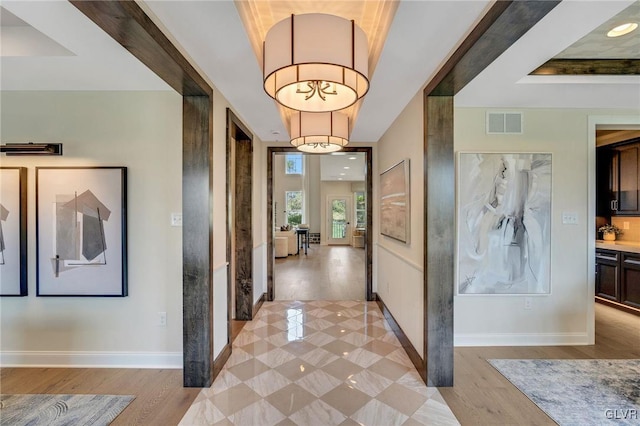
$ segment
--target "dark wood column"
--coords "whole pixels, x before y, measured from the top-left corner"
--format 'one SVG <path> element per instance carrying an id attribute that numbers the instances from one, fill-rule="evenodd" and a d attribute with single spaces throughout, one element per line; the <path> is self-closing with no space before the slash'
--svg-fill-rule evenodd
<path id="1" fill-rule="evenodd" d="M 253 316 L 253 302 L 254 298 L 253 279 L 253 248 L 252 225 L 252 160 L 253 152 L 251 140 L 241 139 L 235 142 L 235 154 L 234 223 L 235 251 L 233 255 L 233 261 L 235 265 L 235 310 L 236 320 L 251 320 Z"/>
<path id="2" fill-rule="evenodd" d="M 428 386 L 453 386 L 453 299 L 454 243 L 455 187 L 453 139 L 453 96 L 425 96 L 425 126 L 427 134 L 424 147 L 425 157 L 425 227 L 427 231 L 425 255 L 425 280 L 428 284 L 425 289 L 425 306 L 426 312 L 425 335 L 425 358 L 427 381 Z"/>
<path id="3" fill-rule="evenodd" d="M 212 233 L 205 231 L 211 229 L 212 156 L 211 132 L 212 112 L 212 103 L 208 96 L 184 96 L 183 101 L 183 283 L 183 328 L 184 386 L 207 387 L 212 384 L 213 354 L 213 299 L 211 255 L 213 246 Z"/>

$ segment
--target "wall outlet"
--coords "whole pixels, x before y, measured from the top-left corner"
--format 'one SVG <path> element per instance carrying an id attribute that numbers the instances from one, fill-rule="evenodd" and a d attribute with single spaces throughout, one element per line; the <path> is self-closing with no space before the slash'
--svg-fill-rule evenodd
<path id="1" fill-rule="evenodd" d="M 532 306 L 532 298 L 528 297 L 527 296 L 524 300 L 524 309 L 527 310 L 531 310 Z"/>
<path id="2" fill-rule="evenodd" d="M 167 324 L 167 313 L 165 312 L 158 312 L 158 326 L 160 326 L 165 327 Z"/>
<path id="3" fill-rule="evenodd" d="M 624 230 L 628 230 L 630 229 L 630 225 L 628 221 L 624 221 L 623 224 L 623 228 Z"/>
<path id="4" fill-rule="evenodd" d="M 577 225 L 578 223 L 578 217 L 577 213 L 573 212 L 563 212 L 562 215 L 562 223 L 564 224 Z"/>
<path id="5" fill-rule="evenodd" d="M 171 226 L 176 227 L 181 227 L 183 222 L 182 221 L 182 214 L 180 213 L 171 213 Z"/>

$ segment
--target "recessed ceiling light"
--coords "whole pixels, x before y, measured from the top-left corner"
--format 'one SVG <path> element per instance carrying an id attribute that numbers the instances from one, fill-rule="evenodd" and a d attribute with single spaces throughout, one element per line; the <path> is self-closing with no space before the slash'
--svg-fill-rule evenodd
<path id="1" fill-rule="evenodd" d="M 356 157 L 349 157 L 349 160 L 355 160 L 358 158 Z"/>
<path id="2" fill-rule="evenodd" d="M 347 174 L 345 173 L 340 173 L 341 176 L 345 176 Z"/>
<path id="3" fill-rule="evenodd" d="M 625 35 L 633 31 L 638 27 L 638 23 L 627 23 L 620 25 L 610 30 L 607 34 L 608 37 L 617 37 Z"/>
<path id="4" fill-rule="evenodd" d="M 342 167 L 346 170 L 351 168 L 348 166 Z"/>
<path id="5" fill-rule="evenodd" d="M 338 178 L 338 180 L 343 180 L 343 178 Z"/>

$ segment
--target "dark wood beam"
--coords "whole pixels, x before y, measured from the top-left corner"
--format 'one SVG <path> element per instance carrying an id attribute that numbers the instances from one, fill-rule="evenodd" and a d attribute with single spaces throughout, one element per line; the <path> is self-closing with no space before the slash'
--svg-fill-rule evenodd
<path id="1" fill-rule="evenodd" d="M 529 74 L 532 75 L 640 75 L 640 59 L 551 59 Z"/>
<path id="2" fill-rule="evenodd" d="M 456 94 L 550 11 L 561 2 L 552 0 L 497 1 L 486 14 L 432 80 L 426 86 L 425 93 L 434 96 L 452 96 Z"/>
<path id="3" fill-rule="evenodd" d="M 559 1 L 522 0 L 518 1 L 497 1 L 428 84 L 424 91 L 424 191 L 425 231 L 424 254 L 424 369 L 419 369 L 428 386 L 453 386 L 453 326 L 455 205 L 454 146 L 453 142 L 454 126 L 453 116 L 455 95 L 557 5 Z"/>
<path id="4" fill-rule="evenodd" d="M 179 93 L 186 96 L 212 96 L 213 90 L 209 85 L 172 43 L 134 1 L 100 1 L 70 0 L 71 3 L 160 77 L 175 90 Z"/>

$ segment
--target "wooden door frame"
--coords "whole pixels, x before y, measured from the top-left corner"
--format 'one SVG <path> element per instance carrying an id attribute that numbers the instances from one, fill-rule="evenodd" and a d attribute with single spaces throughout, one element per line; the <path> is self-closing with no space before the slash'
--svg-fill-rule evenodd
<path id="1" fill-rule="evenodd" d="M 213 356 L 212 290 L 213 221 L 212 198 L 213 90 L 198 72 L 134 1 L 95 1 L 69 0 L 74 6 L 183 96 L 183 242 L 184 386 L 208 387 L 215 378 Z M 425 220 L 424 273 L 424 302 L 425 358 L 421 365 L 415 365 L 429 386 L 453 386 L 453 249 L 451 244 L 455 235 L 453 216 L 454 205 L 453 116 L 453 97 L 467 84 L 558 4 L 559 0 L 496 1 L 424 89 L 424 202 Z M 267 200 L 268 225 L 267 240 L 268 300 L 273 300 L 273 210 L 272 195 Z M 372 266 L 371 203 L 367 203 L 366 257 L 367 300 L 373 300 L 371 282 Z M 294 148 L 268 148 L 268 195 L 272 193 L 272 156 L 274 152 L 292 152 Z M 371 148 L 345 148 L 347 152 L 367 151 L 367 173 L 371 174 Z M 200 223 L 187 224 L 196 218 L 209 227 L 208 235 L 202 231 Z M 371 179 L 367 179 L 367 199 L 372 200 Z M 197 191 L 190 186 L 193 179 L 200 184 Z M 437 180 L 445 184 L 445 188 L 436 188 Z"/>
<path id="2" fill-rule="evenodd" d="M 365 237 L 365 296 L 367 301 L 375 301 L 372 284 L 372 223 L 373 171 L 372 167 L 373 161 L 373 147 L 344 147 L 341 152 L 360 153 L 365 153 L 365 190 L 367 199 L 366 208 L 366 213 L 367 219 Z M 273 241 L 273 231 L 274 227 L 273 218 L 273 172 L 274 154 L 279 153 L 301 153 L 293 147 L 268 147 L 267 150 L 267 301 L 274 301 L 274 277 L 275 261 Z"/>
<path id="3" fill-rule="evenodd" d="M 222 353 L 214 363 L 213 354 L 213 199 L 213 89 L 136 3 L 132 1 L 94 1 L 72 0 L 72 4 L 183 97 L 182 119 L 183 125 L 182 142 L 183 146 L 182 197 L 183 226 L 182 230 L 183 274 L 183 386 L 188 387 L 209 387 L 226 360 Z"/>
<path id="4" fill-rule="evenodd" d="M 253 151 L 253 135 L 237 116 L 227 107 L 226 151 L 226 243 L 226 257 L 229 265 L 227 277 L 228 339 L 231 339 L 231 323 L 232 319 L 231 312 L 232 301 L 231 294 L 232 287 L 235 287 L 236 312 L 238 308 L 239 286 L 236 280 L 239 271 L 235 270 L 235 277 L 231 273 L 231 266 L 235 261 L 236 253 L 232 253 L 232 241 L 236 236 L 236 228 L 232 226 L 231 217 L 231 209 L 235 206 L 231 204 L 231 193 L 236 190 L 231 184 L 231 173 L 235 172 L 238 164 L 238 158 L 236 155 L 234 164 L 231 163 L 231 153 L 233 141 L 237 144 L 241 141 L 249 141 L 251 145 L 251 151 Z M 250 303 L 251 309 L 242 316 L 242 318 L 238 318 L 238 313 L 236 313 L 236 320 L 251 320 L 253 317 L 253 296 L 254 284 L 252 280 L 250 293 L 251 297 Z M 253 240 L 253 234 L 249 243 L 252 260 Z M 253 178 L 253 168 L 249 167 L 251 178 Z M 251 261 L 250 264 L 251 275 L 253 275 L 253 266 Z M 250 213 L 247 218 L 252 221 L 252 216 Z"/>
<path id="5" fill-rule="evenodd" d="M 424 249 L 424 310 L 423 314 L 424 334 L 424 359 L 414 363 L 427 386 L 449 387 L 453 385 L 454 360 L 453 355 L 453 310 L 454 288 L 455 191 L 454 130 L 454 96 L 554 8 L 560 1 L 523 0 L 519 1 L 498 1 L 494 3 L 476 26 L 426 86 L 423 92 L 424 106 Z"/>

